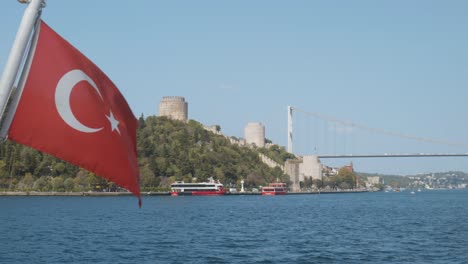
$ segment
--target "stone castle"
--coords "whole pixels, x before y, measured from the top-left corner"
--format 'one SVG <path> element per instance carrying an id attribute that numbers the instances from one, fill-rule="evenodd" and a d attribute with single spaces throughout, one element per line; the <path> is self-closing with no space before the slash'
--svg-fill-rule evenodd
<path id="1" fill-rule="evenodd" d="M 296 159 L 286 161 L 285 164 L 279 164 L 262 154 L 258 154 L 262 162 L 271 167 L 280 167 L 284 172 L 290 176 L 292 191 L 300 191 L 300 182 L 305 180 L 307 178 L 317 179 L 322 180 L 322 175 L 323 167 L 318 157 L 316 156 L 307 156 L 299 157 Z M 188 104 L 183 96 L 164 96 L 159 105 L 159 116 L 164 116 L 176 120 L 187 122 L 188 120 Z M 269 147 L 269 144 L 265 144 L 265 126 L 259 122 L 249 122 L 244 129 L 244 138 L 240 139 L 224 136 L 227 138 L 234 144 L 252 147 Z M 219 126 L 207 126 L 204 128 L 216 134 L 221 135 L 220 128 Z"/>

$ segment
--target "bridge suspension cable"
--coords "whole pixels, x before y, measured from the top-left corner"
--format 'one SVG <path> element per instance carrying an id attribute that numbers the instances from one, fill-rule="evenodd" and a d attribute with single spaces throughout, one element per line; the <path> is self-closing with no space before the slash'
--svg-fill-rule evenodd
<path id="1" fill-rule="evenodd" d="M 376 133 L 383 134 L 396 137 L 418 141 L 423 142 L 435 144 L 445 145 L 452 146 L 459 146 L 468 147 L 468 143 L 460 142 L 455 142 L 428 138 L 422 137 L 391 131 L 384 129 L 375 128 L 360 124 L 348 121 L 339 120 L 339 119 L 314 112 L 309 112 L 296 107 L 290 106 L 291 110 L 297 111 L 301 112 L 306 115 L 315 117 L 316 118 L 330 122 L 353 128 L 357 128 L 365 130 Z"/>

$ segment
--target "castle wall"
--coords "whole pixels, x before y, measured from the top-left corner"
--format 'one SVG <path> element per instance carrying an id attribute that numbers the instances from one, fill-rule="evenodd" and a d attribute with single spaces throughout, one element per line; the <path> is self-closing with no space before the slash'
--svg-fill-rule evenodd
<path id="1" fill-rule="evenodd" d="M 294 192 L 300 191 L 300 186 L 299 182 L 300 182 L 299 178 L 300 170 L 300 166 L 302 162 L 302 160 L 290 159 L 285 162 L 284 170 L 285 174 L 289 175 L 290 177 L 291 184 L 290 186 L 290 190 Z"/>

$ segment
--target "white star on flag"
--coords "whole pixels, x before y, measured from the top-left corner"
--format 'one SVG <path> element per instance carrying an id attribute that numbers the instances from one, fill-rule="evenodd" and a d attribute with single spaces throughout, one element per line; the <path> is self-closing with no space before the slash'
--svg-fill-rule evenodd
<path id="1" fill-rule="evenodd" d="M 111 125 L 111 129 L 112 131 L 116 130 L 120 136 L 120 131 L 118 127 L 119 123 L 119 121 L 115 119 L 114 115 L 113 115 L 112 111 L 110 111 L 110 115 L 108 117 L 106 114 L 106 116 L 109 121 Z"/>

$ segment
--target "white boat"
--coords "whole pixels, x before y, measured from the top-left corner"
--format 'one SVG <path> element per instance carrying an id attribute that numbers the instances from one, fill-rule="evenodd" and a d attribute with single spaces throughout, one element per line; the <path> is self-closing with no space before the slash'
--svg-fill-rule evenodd
<path id="1" fill-rule="evenodd" d="M 171 185 L 171 196 L 188 195 L 225 195 L 225 190 L 222 184 L 220 183 L 211 182 L 193 183 L 176 182 Z"/>

